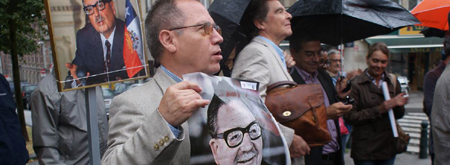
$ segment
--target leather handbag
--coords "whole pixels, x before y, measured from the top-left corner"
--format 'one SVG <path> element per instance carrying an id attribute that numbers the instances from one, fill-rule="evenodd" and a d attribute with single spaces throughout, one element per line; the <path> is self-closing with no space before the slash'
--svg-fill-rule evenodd
<path id="1" fill-rule="evenodd" d="M 405 133 L 401 126 L 396 121 L 396 125 L 398 133 L 396 149 L 397 153 L 402 153 L 407 151 L 407 147 L 409 143 L 410 139 L 410 135 Z"/>
<path id="2" fill-rule="evenodd" d="M 318 84 L 297 84 L 291 81 L 281 81 L 268 86 L 267 90 L 267 94 L 265 102 L 266 106 L 278 122 L 295 130 L 295 133 L 303 138 L 307 142 L 310 147 L 322 146 L 328 143 L 332 140 L 331 136 L 327 128 L 327 120 L 325 104 L 321 86 Z"/>

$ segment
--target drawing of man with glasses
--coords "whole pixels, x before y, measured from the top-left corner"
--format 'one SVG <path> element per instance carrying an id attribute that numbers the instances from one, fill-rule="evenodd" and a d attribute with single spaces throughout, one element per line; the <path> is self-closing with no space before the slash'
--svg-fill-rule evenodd
<path id="1" fill-rule="evenodd" d="M 255 164 L 260 165 L 262 161 L 262 150 L 263 146 L 262 133 L 262 128 L 249 109 L 255 109 L 237 97 L 225 102 L 217 96 L 214 96 L 208 109 L 208 119 L 207 119 L 209 131 L 212 138 L 209 142 L 216 164 Z"/>
<path id="2" fill-rule="evenodd" d="M 88 19 L 85 27 L 79 30 L 76 35 L 76 46 L 77 48 L 75 57 L 71 63 L 66 63 L 66 66 L 69 70 L 69 77 L 65 80 L 72 79 L 77 81 L 67 81 L 65 88 L 71 88 L 79 86 L 96 84 L 110 81 L 114 81 L 128 78 L 125 68 L 123 56 L 124 32 L 125 23 L 116 17 L 116 11 L 114 2 L 111 0 L 83 0 L 83 10 L 87 16 Z"/>

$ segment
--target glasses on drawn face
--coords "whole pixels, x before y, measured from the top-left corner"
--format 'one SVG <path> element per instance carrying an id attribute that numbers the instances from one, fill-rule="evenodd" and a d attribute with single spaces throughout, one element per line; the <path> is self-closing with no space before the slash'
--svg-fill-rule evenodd
<path id="1" fill-rule="evenodd" d="M 235 128 L 228 130 L 223 133 L 218 134 L 213 138 L 224 139 L 228 146 L 228 147 L 233 148 L 237 147 L 238 146 L 242 143 L 244 136 L 245 133 L 248 133 L 251 140 L 255 140 L 262 136 L 262 129 L 260 125 L 256 122 L 252 122 L 245 128 Z"/>
<path id="2" fill-rule="evenodd" d="M 101 10 L 105 9 L 105 3 L 107 3 L 111 1 L 112 0 L 100 0 L 102 1 L 97 1 L 96 3 L 92 5 L 87 5 L 83 7 L 85 8 L 83 8 L 86 14 L 89 15 L 93 14 L 94 12 L 94 7 L 97 7 L 98 11 L 103 11 Z"/>
<path id="3" fill-rule="evenodd" d="M 187 26 L 179 27 L 177 27 L 169 29 L 169 31 L 181 29 L 192 27 L 202 26 L 203 30 L 204 28 L 204 33 L 208 35 L 211 35 L 213 33 L 213 29 L 215 29 L 220 35 L 222 34 L 221 29 L 218 25 L 207 22 L 205 23 L 199 24 Z"/>

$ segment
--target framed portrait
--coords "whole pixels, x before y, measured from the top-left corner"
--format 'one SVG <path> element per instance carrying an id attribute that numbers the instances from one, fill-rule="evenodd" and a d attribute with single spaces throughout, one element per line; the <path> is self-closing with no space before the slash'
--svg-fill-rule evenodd
<path id="1" fill-rule="evenodd" d="M 145 0 L 45 0 L 46 12 L 55 70 L 59 92 L 63 91 L 79 89 L 118 82 L 145 78 L 149 77 L 149 72 L 147 56 L 148 52 L 146 46 L 143 22 L 143 14 L 142 10 L 146 8 Z"/>

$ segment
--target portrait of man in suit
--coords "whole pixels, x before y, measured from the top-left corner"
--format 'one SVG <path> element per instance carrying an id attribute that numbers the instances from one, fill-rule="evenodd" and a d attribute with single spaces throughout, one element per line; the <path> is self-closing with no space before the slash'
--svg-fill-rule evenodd
<path id="1" fill-rule="evenodd" d="M 69 75 L 66 79 L 66 83 L 64 88 L 72 88 L 80 86 L 96 84 L 112 81 L 115 81 L 129 78 L 124 62 L 123 52 L 124 46 L 125 23 L 120 19 L 116 18 L 116 9 L 114 1 L 110 0 L 83 0 L 82 2 L 84 11 L 88 19 L 86 25 L 76 33 L 76 50 L 75 57 L 71 63 L 66 63 L 65 65 L 69 71 Z M 141 69 L 140 75 L 144 75 L 144 69 Z"/>
<path id="2" fill-rule="evenodd" d="M 207 120 L 210 134 L 212 138 L 209 142 L 216 164 L 236 164 L 241 163 L 256 164 L 260 165 L 262 161 L 262 150 L 263 146 L 262 133 L 262 128 L 253 115 L 250 110 L 252 108 L 241 100 L 242 99 L 235 98 L 225 102 L 217 96 L 214 96 L 208 109 L 208 118 Z"/>

